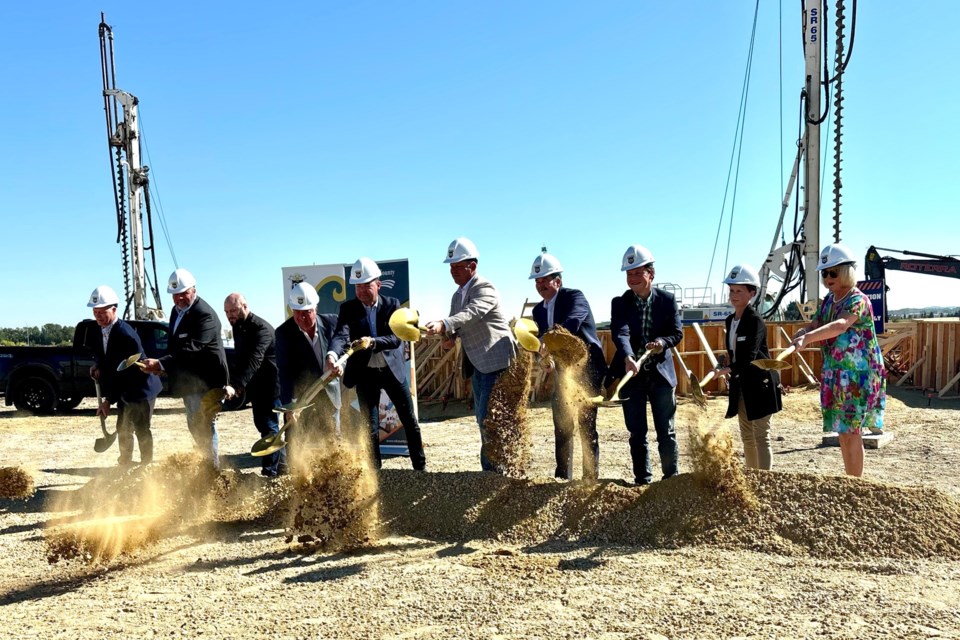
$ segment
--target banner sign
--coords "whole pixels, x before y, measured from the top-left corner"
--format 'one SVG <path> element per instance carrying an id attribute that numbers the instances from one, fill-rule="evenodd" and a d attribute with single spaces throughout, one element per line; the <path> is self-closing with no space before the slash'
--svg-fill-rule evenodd
<path id="1" fill-rule="evenodd" d="M 885 286 L 883 280 L 864 280 L 857 283 L 857 288 L 864 293 L 871 303 L 873 318 L 877 335 L 884 333 L 885 305 Z"/>
<path id="2" fill-rule="evenodd" d="M 354 285 L 348 284 L 352 264 L 338 264 L 283 267 L 285 317 L 291 317 L 292 313 L 286 302 L 290 289 L 299 282 L 306 282 L 314 286 L 320 298 L 316 312 L 338 314 L 341 303 L 356 297 Z M 382 457 L 408 456 L 405 434 L 394 406 L 386 394 L 382 392 L 379 409 L 380 447 Z M 399 299 L 401 306 L 409 306 L 410 290 L 409 264 L 407 259 L 376 262 L 382 270 L 380 295 Z M 413 400 L 413 405 L 416 412 L 415 382 L 412 378 L 413 365 L 410 342 L 403 342 L 404 359 L 408 364 L 406 370 Z M 360 410 L 354 395 L 353 408 Z"/>

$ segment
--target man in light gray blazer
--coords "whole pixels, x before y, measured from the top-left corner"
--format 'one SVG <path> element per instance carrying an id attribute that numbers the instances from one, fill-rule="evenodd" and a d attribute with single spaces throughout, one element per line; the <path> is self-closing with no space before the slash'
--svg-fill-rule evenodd
<path id="1" fill-rule="evenodd" d="M 463 350 L 463 377 L 472 379 L 475 410 L 481 437 L 481 466 L 484 471 L 498 471 L 489 459 L 484 425 L 490 393 L 495 383 L 517 355 L 517 347 L 508 323 L 500 308 L 499 294 L 493 284 L 478 275 L 476 271 L 479 254 L 475 245 L 469 239 L 461 237 L 451 242 L 444 262 L 450 265 L 451 276 L 459 287 L 452 297 L 450 317 L 426 323 L 425 328 L 427 335 L 443 334 L 445 348 L 452 348 L 456 339 L 460 339 Z"/>

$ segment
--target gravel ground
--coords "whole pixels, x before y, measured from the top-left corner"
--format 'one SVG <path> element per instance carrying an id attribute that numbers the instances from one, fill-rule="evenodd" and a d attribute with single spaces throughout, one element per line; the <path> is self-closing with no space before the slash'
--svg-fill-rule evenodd
<path id="1" fill-rule="evenodd" d="M 360 545 L 318 547 L 290 542 L 291 481 L 269 483 L 257 477 L 258 461 L 245 454 L 257 436 L 248 410 L 220 415 L 221 446 L 230 469 L 218 477 L 203 473 L 192 460 L 183 412 L 176 401 L 161 399 L 154 429 L 159 463 L 121 473 L 114 466 L 116 449 L 97 455 L 91 445 L 100 432 L 91 401 L 65 416 L 37 418 L 0 408 L 0 434 L 6 444 L 0 466 L 25 468 L 38 489 L 29 500 L 0 499 L 0 599 L 7 628 L 17 637 L 99 638 L 134 632 L 144 637 L 411 638 L 685 638 L 741 637 L 898 638 L 960 637 L 960 488 L 956 484 L 960 448 L 951 439 L 960 421 L 960 404 L 941 402 L 928 409 L 919 393 L 896 390 L 888 405 L 887 426 L 897 437 L 888 447 L 867 451 L 865 480 L 844 479 L 838 448 L 821 447 L 816 392 L 794 392 L 785 397 L 786 410 L 774 418 L 774 473 L 741 473 L 740 488 L 754 498 L 752 504 L 715 489 L 715 477 L 694 471 L 690 433 L 722 433 L 725 399 L 712 400 L 706 415 L 684 402 L 678 413 L 682 476 L 644 488 L 631 487 L 627 436 L 619 409 L 600 409 L 601 483 L 553 481 L 553 436 L 549 407 L 535 405 L 526 415 L 533 448 L 526 479 L 509 479 L 479 473 L 477 428 L 465 407 L 425 408 L 422 425 L 430 473 L 414 473 L 405 459 L 388 460 L 379 478 L 379 532 Z M 109 544 L 87 549 L 75 542 L 92 536 Z M 77 558 L 52 551 L 78 550 Z"/>

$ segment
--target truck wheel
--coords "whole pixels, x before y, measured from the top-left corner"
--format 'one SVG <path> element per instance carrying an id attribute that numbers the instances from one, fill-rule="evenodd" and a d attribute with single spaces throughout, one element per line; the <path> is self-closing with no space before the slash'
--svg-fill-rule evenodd
<path id="1" fill-rule="evenodd" d="M 68 398 L 60 398 L 57 404 L 57 411 L 63 412 L 72 410 L 76 408 L 80 405 L 84 398 L 82 395 L 78 397 Z"/>
<path id="2" fill-rule="evenodd" d="M 52 383 L 46 379 L 35 375 L 24 379 L 17 384 L 14 394 L 14 404 L 18 410 L 25 411 L 40 415 L 53 413 L 57 406 L 57 394 Z"/>

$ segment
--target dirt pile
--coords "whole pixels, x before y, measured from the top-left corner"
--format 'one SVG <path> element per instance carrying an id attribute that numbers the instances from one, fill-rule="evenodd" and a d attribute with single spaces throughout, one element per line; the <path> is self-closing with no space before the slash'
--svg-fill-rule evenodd
<path id="1" fill-rule="evenodd" d="M 487 438 L 486 455 L 495 467 L 508 477 L 521 477 L 525 475 L 529 466 L 531 454 L 531 437 L 526 420 L 531 383 L 530 374 L 533 359 L 529 352 L 521 350 L 516 359 L 494 385 L 489 398 L 487 412 L 484 425 Z"/>
<path id="2" fill-rule="evenodd" d="M 365 449 L 333 446 L 325 450 L 321 449 L 311 451 L 301 467 L 297 469 L 290 484 L 290 491 L 287 542 L 309 543 L 328 551 L 354 548 L 367 545 L 375 540 L 378 526 L 378 492 L 377 475 L 371 468 L 369 453 Z"/>
<path id="3" fill-rule="evenodd" d="M 381 494 L 381 518 L 392 533 L 440 540 L 464 542 L 473 539 L 489 539 L 529 546 L 560 540 L 659 548 L 704 545 L 782 554 L 837 558 L 859 557 L 866 549 L 874 556 L 960 558 L 960 502 L 935 490 L 902 488 L 840 477 L 748 470 L 744 476 L 748 491 L 757 498 L 757 509 L 733 508 L 730 501 L 689 473 L 642 488 L 606 481 L 595 484 L 510 479 L 491 474 L 461 472 L 418 474 L 384 470 L 381 481 L 391 489 Z"/>
<path id="4" fill-rule="evenodd" d="M 15 499 L 26 499 L 32 497 L 35 491 L 34 481 L 32 476 L 26 469 L 19 467 L 0 467 L 0 498 Z"/>

